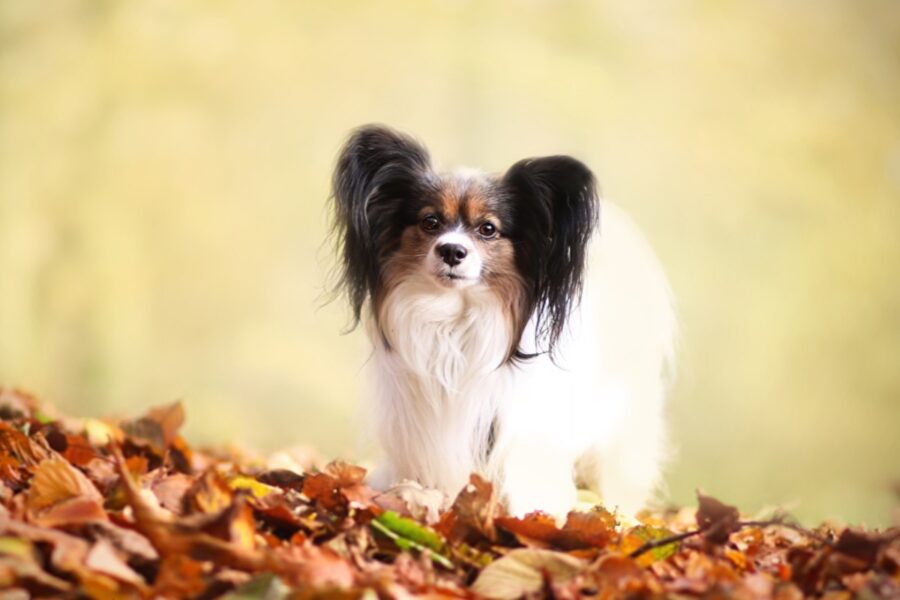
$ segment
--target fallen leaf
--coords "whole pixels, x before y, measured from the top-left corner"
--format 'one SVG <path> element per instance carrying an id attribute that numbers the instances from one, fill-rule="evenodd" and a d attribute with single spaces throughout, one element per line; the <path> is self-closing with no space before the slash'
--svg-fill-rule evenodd
<path id="1" fill-rule="evenodd" d="M 185 414 L 183 406 L 179 400 L 170 404 L 151 408 L 147 413 L 146 417 L 156 422 L 160 428 L 164 445 L 169 447 L 176 439 L 180 428 L 183 424 L 185 420 Z"/>
<path id="2" fill-rule="evenodd" d="M 242 475 L 235 475 L 227 479 L 227 484 L 233 490 L 244 490 L 250 493 L 253 498 L 260 500 L 273 493 L 280 493 L 279 489 L 261 482 L 254 478 Z"/>
<path id="3" fill-rule="evenodd" d="M 622 555 L 611 554 L 603 557 L 593 566 L 590 572 L 591 579 L 597 587 L 601 598 L 640 597 L 659 595 L 663 590 L 661 585 L 652 577 L 650 573 L 639 565 L 637 561 Z"/>
<path id="4" fill-rule="evenodd" d="M 278 556 L 282 564 L 279 574 L 288 584 L 307 586 L 311 588 L 329 588 L 347 589 L 353 586 L 356 577 L 353 569 L 348 561 L 330 550 L 309 544 L 279 548 Z"/>
<path id="5" fill-rule="evenodd" d="M 440 519 L 440 511 L 448 500 L 441 490 L 425 488 L 417 482 L 406 480 L 373 498 L 372 501 L 378 506 L 386 510 L 392 510 L 400 514 L 407 515 L 431 525 L 436 524 Z"/>
<path id="6" fill-rule="evenodd" d="M 144 581 L 119 555 L 111 543 L 105 540 L 101 540 L 93 545 L 85 560 L 85 567 L 110 576 L 121 581 L 143 587 Z"/>
<path id="7" fill-rule="evenodd" d="M 51 449 L 60 454 L 68 461 L 72 464 L 78 467 L 84 467 L 94 460 L 106 460 L 93 447 L 87 439 L 81 435 L 69 434 L 55 428 L 51 428 L 44 436 Z"/>
<path id="8" fill-rule="evenodd" d="M 704 538 L 711 543 L 721 545 L 727 542 L 731 534 L 739 529 L 740 514 L 737 508 L 723 503 L 716 499 L 697 492 L 698 502 L 698 508 L 696 518 L 698 526 Z"/>
<path id="9" fill-rule="evenodd" d="M 61 457 L 52 457 L 41 462 L 36 469 L 27 496 L 26 506 L 31 521 L 48 526 L 83 523 L 107 519 L 106 514 L 102 507 L 103 497 L 90 480 L 81 472 Z"/>
<path id="10" fill-rule="evenodd" d="M 496 497 L 492 484 L 476 474 L 471 474 L 469 483 L 458 494 L 451 508 L 443 514 L 435 529 L 452 542 L 464 542 L 468 544 L 475 544 L 482 540 L 492 541 L 496 540 L 496 535 L 494 519 L 500 515 L 502 509 Z"/>
<path id="11" fill-rule="evenodd" d="M 504 599 L 513 599 L 539 592 L 544 586 L 545 576 L 554 582 L 563 583 L 572 579 L 586 568 L 587 562 L 563 553 L 534 548 L 515 549 L 485 567 L 473 584 L 472 589 L 475 593 L 489 598 Z"/>
<path id="12" fill-rule="evenodd" d="M 522 518 L 500 517 L 495 520 L 496 525 L 515 535 L 520 542 L 525 545 L 548 548 L 554 547 L 564 550 L 574 550 L 594 547 L 599 548 L 606 546 L 615 535 L 615 516 L 602 508 L 597 507 L 587 512 L 573 511 L 569 513 L 563 527 L 558 527 L 555 518 L 544 513 L 531 513 Z"/>
<path id="13" fill-rule="evenodd" d="M 664 528 L 641 525 L 623 532 L 616 549 L 627 556 L 648 544 L 671 537 L 674 533 Z M 678 552 L 679 542 L 673 542 L 665 545 L 654 547 L 634 558 L 640 566 L 648 566 L 656 561 L 664 560 Z"/>
<path id="14" fill-rule="evenodd" d="M 18 418 L 28 418 L 32 416 L 37 409 L 38 404 L 36 398 L 32 395 L 18 389 L 4 387 L 0 387 L 0 419 L 6 420 L 10 420 Z"/>
<path id="15" fill-rule="evenodd" d="M 37 465 L 51 456 L 49 450 L 38 444 L 7 422 L 0 421 L 0 455 L 4 454 L 18 462 L 19 468 L 31 469 Z"/>
<path id="16" fill-rule="evenodd" d="M 194 483 L 194 478 L 183 473 L 173 473 L 175 474 L 161 477 L 152 481 L 150 488 L 156 496 L 161 506 L 175 514 L 180 514 L 184 511 L 185 499 L 185 495 Z"/>
<path id="17" fill-rule="evenodd" d="M 232 503 L 234 495 L 232 490 L 225 478 L 214 469 L 209 469 L 201 475 L 185 493 L 183 502 L 185 507 L 185 512 L 218 513 L 229 507 Z"/>

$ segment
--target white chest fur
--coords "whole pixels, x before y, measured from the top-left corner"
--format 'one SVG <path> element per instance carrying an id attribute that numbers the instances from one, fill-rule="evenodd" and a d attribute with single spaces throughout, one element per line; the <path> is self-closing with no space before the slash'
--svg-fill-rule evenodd
<path id="1" fill-rule="evenodd" d="M 472 471 L 486 472 L 489 440 L 499 406 L 509 389 L 511 369 L 503 363 L 509 348 L 509 333 L 499 300 L 493 293 L 482 288 L 448 290 L 428 281 L 413 278 L 396 287 L 385 300 L 381 313 L 381 333 L 370 327 L 375 347 L 373 370 L 376 427 L 380 442 L 387 455 L 390 472 L 383 474 L 387 481 L 408 478 L 447 491 L 460 489 Z"/>

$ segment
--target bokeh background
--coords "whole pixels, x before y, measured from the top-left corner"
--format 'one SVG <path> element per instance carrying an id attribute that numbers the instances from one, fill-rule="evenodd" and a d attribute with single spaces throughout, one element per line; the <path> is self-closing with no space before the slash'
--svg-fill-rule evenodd
<path id="1" fill-rule="evenodd" d="M 151 0 L 130 2 L 4 0 L 0 5 L 0 383 L 23 386 L 72 414 L 137 414 L 147 406 L 182 398 L 188 409 L 188 434 L 195 443 L 239 443 L 264 450 L 308 442 L 327 456 L 357 457 L 354 411 L 366 349 L 361 332 L 340 336 L 347 314 L 340 304 L 321 304 L 330 261 L 325 203 L 334 155 L 350 127 L 377 120 L 417 134 L 444 166 L 464 164 L 498 172 L 525 155 L 576 154 L 596 169 L 606 195 L 628 209 L 644 228 L 670 273 L 681 319 L 680 372 L 670 412 L 678 453 L 668 474 L 670 499 L 689 504 L 696 486 L 750 510 L 785 503 L 806 520 L 830 517 L 873 525 L 890 523 L 900 455 L 900 4 L 894 0 L 698 1 L 494 1 L 316 2 Z"/>

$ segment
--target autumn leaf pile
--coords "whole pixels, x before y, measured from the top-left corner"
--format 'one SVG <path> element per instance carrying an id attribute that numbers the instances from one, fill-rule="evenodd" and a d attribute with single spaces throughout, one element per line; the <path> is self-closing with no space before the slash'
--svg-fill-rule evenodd
<path id="1" fill-rule="evenodd" d="M 808 598 L 900 598 L 900 530 L 877 532 L 827 527 L 807 530 L 780 516 L 767 521 L 744 521 L 735 508 L 700 494 L 698 508 L 647 516 L 640 522 L 627 522 L 599 506 L 570 514 L 563 524 L 538 513 L 521 519 L 506 516 L 489 483 L 474 476 L 448 509 L 435 513 L 411 496 L 395 493 L 379 494 L 364 485 L 364 469 L 336 461 L 319 470 L 266 469 L 265 464 L 228 454 L 192 450 L 178 432 L 185 416 L 179 404 L 157 408 L 140 418 L 118 422 L 47 417 L 32 397 L 17 391 L 0 389 L 0 594 L 4 597 L 193 598 L 279 598 L 530 597 L 799 599 Z"/>

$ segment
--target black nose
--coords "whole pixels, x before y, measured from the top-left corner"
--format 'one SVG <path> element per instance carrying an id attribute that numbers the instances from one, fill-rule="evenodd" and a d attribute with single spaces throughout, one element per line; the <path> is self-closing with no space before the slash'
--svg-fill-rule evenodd
<path id="1" fill-rule="evenodd" d="M 447 243 L 438 245 L 436 249 L 437 253 L 443 260 L 447 264 L 452 267 L 460 264 L 467 255 L 467 251 L 465 247 L 459 244 Z"/>

